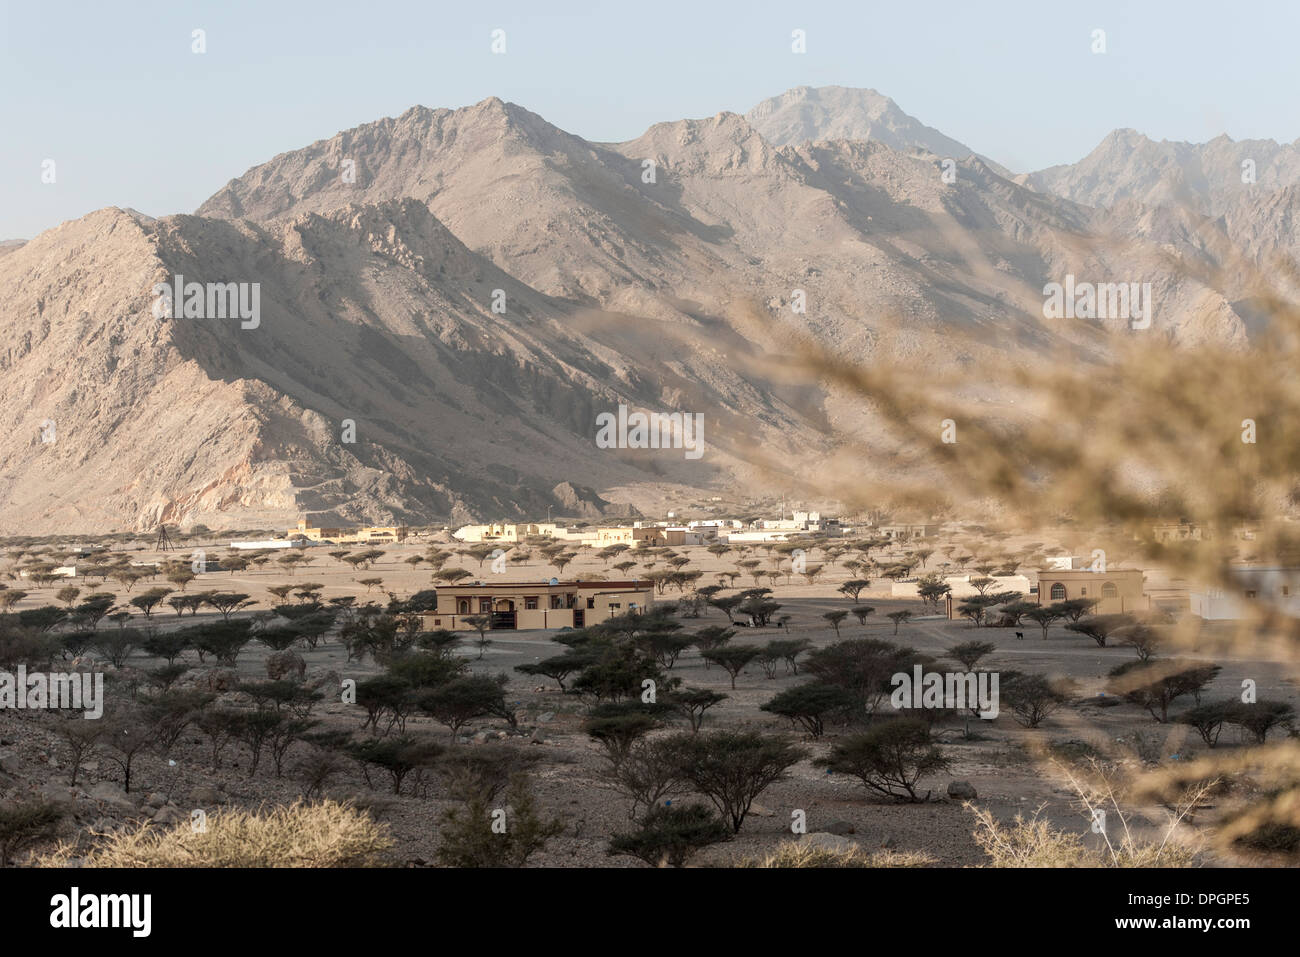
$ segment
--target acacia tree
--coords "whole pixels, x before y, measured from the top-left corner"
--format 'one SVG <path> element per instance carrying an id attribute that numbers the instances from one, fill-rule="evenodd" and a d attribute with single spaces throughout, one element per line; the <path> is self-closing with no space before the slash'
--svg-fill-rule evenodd
<path id="1" fill-rule="evenodd" d="M 849 612 L 842 610 L 828 612 L 823 614 L 822 617 L 830 622 L 834 628 L 837 639 L 840 634 L 840 624 L 847 616 Z"/>
<path id="2" fill-rule="evenodd" d="M 231 592 L 212 592 L 205 595 L 205 603 L 213 607 L 221 614 L 224 621 L 229 622 L 231 614 L 235 611 L 249 606 L 254 603 L 247 594 Z"/>
<path id="3" fill-rule="evenodd" d="M 1043 640 L 1047 639 L 1049 626 L 1065 617 L 1065 610 L 1058 604 L 1045 605 L 1026 611 L 1025 616 L 1040 625 L 1042 629 Z"/>
<path id="4" fill-rule="evenodd" d="M 418 703 L 419 707 L 449 728 L 453 742 L 461 727 L 472 719 L 494 714 L 499 714 L 504 711 L 503 688 L 497 680 L 484 676 L 469 676 L 455 679 L 433 689 L 422 696 Z"/>
<path id="5" fill-rule="evenodd" d="M 788 769 L 806 756 L 803 750 L 785 742 L 752 732 L 714 732 L 697 734 L 683 733 L 673 738 L 679 757 L 681 774 L 697 792 L 707 797 L 730 824 L 734 833 L 738 833 L 755 799 L 772 784 L 785 778 Z"/>
<path id="6" fill-rule="evenodd" d="M 824 682 L 814 681 L 786 689 L 761 706 L 760 710 L 779 715 L 803 726 L 813 738 L 820 737 L 824 731 L 824 722 L 829 716 L 849 710 L 854 702 L 852 696 L 842 688 Z"/>
<path id="7" fill-rule="evenodd" d="M 887 616 L 894 624 L 894 630 L 893 634 L 897 635 L 900 624 L 909 620 L 913 617 L 913 613 L 909 610 L 902 610 L 893 612 L 887 614 Z"/>
<path id="8" fill-rule="evenodd" d="M 504 833 L 494 832 L 492 809 L 482 795 L 474 795 L 461 807 L 448 810 L 442 818 L 439 830 L 441 843 L 436 852 L 439 863 L 449 867 L 477 867 L 482 868 L 523 867 L 531 856 L 543 849 L 549 840 L 563 831 L 564 825 L 560 819 L 543 819 L 525 774 L 520 773 L 513 776 L 507 792 L 507 826 Z"/>
<path id="9" fill-rule="evenodd" d="M 543 676 L 556 680 L 561 691 L 566 691 L 565 680 L 569 675 L 581 669 L 591 662 L 590 656 L 574 651 L 570 651 L 560 655 L 551 657 L 536 663 L 527 663 L 516 666 L 515 670 L 531 676 Z"/>
<path id="10" fill-rule="evenodd" d="M 849 736 L 834 745 L 829 755 L 815 760 L 815 764 L 833 773 L 845 774 L 858 778 L 867 789 L 883 796 L 915 802 L 929 800 L 930 792 L 921 797 L 917 792 L 919 781 L 925 775 L 945 769 L 949 765 L 942 753 L 932 742 L 929 725 L 923 720 L 912 718 L 894 718 L 876 725 L 862 733 Z"/>
<path id="11" fill-rule="evenodd" d="M 7 867 L 16 854 L 40 841 L 53 836 L 64 812 L 56 803 L 37 798 L 23 801 L 17 801 L 0 806 L 0 867 Z"/>
<path id="12" fill-rule="evenodd" d="M 131 605 L 141 610 L 146 620 L 150 619 L 155 607 L 173 591 L 169 588 L 161 587 L 149 589 L 129 601 Z"/>
<path id="13" fill-rule="evenodd" d="M 1176 722 L 1194 727 L 1208 748 L 1215 748 L 1223 726 L 1237 703 L 1232 700 L 1202 704 L 1190 709 L 1177 717 Z"/>
<path id="14" fill-rule="evenodd" d="M 730 696 L 710 690 L 689 687 L 670 693 L 665 702 L 687 718 L 693 733 L 699 732 L 706 711 Z"/>
<path id="15" fill-rule="evenodd" d="M 487 615 L 476 615 L 467 617 L 463 620 L 476 630 L 478 636 L 475 643 L 479 650 L 478 659 L 483 659 L 486 647 L 492 644 L 492 640 L 486 637 L 486 632 L 490 629 L 492 618 Z"/>
<path id="16" fill-rule="evenodd" d="M 1180 697 L 1190 694 L 1197 696 L 1222 671 L 1220 666 L 1173 660 L 1152 661 L 1130 660 L 1111 670 L 1109 686 L 1114 693 L 1122 694 L 1127 700 L 1146 709 L 1157 722 L 1167 723 L 1170 704 Z"/>
<path id="17" fill-rule="evenodd" d="M 1110 636 L 1119 630 L 1134 623 L 1130 616 L 1116 614 L 1108 615 L 1092 616 L 1067 624 L 1065 629 L 1088 636 L 1100 647 L 1105 647 Z"/>
<path id="18" fill-rule="evenodd" d="M 761 649 L 755 646 L 747 645 L 723 645 L 706 649 L 701 652 L 701 657 L 708 661 L 719 664 L 731 677 L 731 688 L 735 690 L 735 684 L 738 674 L 758 656 Z"/>
<path id="19" fill-rule="evenodd" d="M 1257 744 L 1265 744 L 1268 732 L 1279 726 L 1290 723 L 1295 716 L 1295 710 L 1290 704 L 1280 701 L 1259 700 L 1251 703 L 1237 703 L 1227 711 L 1224 719 L 1226 723 L 1232 724 L 1240 727 L 1249 733 Z"/>
<path id="20" fill-rule="evenodd" d="M 859 620 L 860 625 L 865 626 L 866 618 L 875 612 L 874 606 L 859 605 L 851 609 L 852 614 Z"/>
<path id="21" fill-rule="evenodd" d="M 1065 704 L 1068 700 L 1068 686 L 1065 682 L 1053 681 L 1042 675 L 1013 674 L 1004 674 L 1000 692 L 1001 700 L 1010 708 L 1016 721 L 1024 727 L 1037 728 L 1041 722 Z"/>
<path id="22" fill-rule="evenodd" d="M 968 641 L 954 646 L 949 649 L 947 656 L 961 663 L 968 673 L 975 670 L 980 660 L 997 650 L 995 645 L 989 642 L 975 641 Z"/>
<path id="23" fill-rule="evenodd" d="M 626 855 L 635 857 L 654 867 L 663 866 L 682 867 L 696 854 L 706 846 L 730 840 L 733 834 L 725 823 L 708 806 L 696 804 L 682 807 L 660 805 L 652 807 L 636 832 L 617 834 L 611 839 L 608 851 L 609 855 Z"/>
<path id="24" fill-rule="evenodd" d="M 627 702 L 611 702 L 595 706 L 588 715 L 583 727 L 588 736 L 602 745 L 612 766 L 617 769 L 627 757 L 635 743 L 651 731 L 661 727 L 661 723 L 653 711 L 637 701 Z"/>

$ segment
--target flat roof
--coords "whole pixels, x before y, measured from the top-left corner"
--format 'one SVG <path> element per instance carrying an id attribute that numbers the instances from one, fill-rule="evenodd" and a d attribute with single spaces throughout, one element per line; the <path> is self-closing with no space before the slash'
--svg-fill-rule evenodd
<path id="1" fill-rule="evenodd" d="M 652 589 L 653 583 L 648 579 L 643 583 L 639 580 L 607 581 L 560 581 L 553 584 L 548 580 L 540 582 L 513 582 L 491 583 L 479 582 L 441 586 L 437 586 L 435 590 L 447 590 L 503 589 L 520 590 L 557 588 L 586 589 L 633 590 L 643 591 Z"/>

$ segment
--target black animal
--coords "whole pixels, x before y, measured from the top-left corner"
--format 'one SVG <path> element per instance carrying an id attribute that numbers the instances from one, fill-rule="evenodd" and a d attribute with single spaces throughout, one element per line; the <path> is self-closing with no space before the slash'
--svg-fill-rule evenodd
<path id="1" fill-rule="evenodd" d="M 1019 631 L 1015 632 L 1015 638 L 1023 640 L 1024 638 L 1024 633 Z"/>

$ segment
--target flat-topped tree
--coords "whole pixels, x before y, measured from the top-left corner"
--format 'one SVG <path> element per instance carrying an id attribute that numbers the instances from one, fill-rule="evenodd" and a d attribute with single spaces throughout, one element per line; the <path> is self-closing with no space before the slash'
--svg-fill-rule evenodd
<path id="1" fill-rule="evenodd" d="M 947 657 L 959 661 L 968 673 L 975 671 L 981 660 L 996 651 L 996 647 L 993 643 L 980 641 L 967 641 L 954 646 L 948 650 Z"/>
<path id="2" fill-rule="evenodd" d="M 701 651 L 701 656 L 706 660 L 717 664 L 731 676 L 731 689 L 735 689 L 736 678 L 742 670 L 758 657 L 760 650 L 757 646 L 743 645 L 721 645 Z"/>
<path id="3" fill-rule="evenodd" d="M 1043 639 L 1046 640 L 1048 636 L 1048 630 L 1051 625 L 1065 617 L 1065 610 L 1058 604 L 1036 607 L 1026 612 L 1025 616 L 1041 626 Z"/>
<path id="4" fill-rule="evenodd" d="M 222 616 L 224 621 L 229 622 L 231 614 L 236 611 L 254 604 L 249 595 L 235 592 L 214 592 L 206 595 L 205 602 L 219 612 Z"/>
<path id="5" fill-rule="evenodd" d="M 848 616 L 848 612 L 844 610 L 837 610 L 822 614 L 822 618 L 830 622 L 834 628 L 837 638 L 840 636 L 840 623 Z"/>
<path id="6" fill-rule="evenodd" d="M 900 624 L 909 621 L 913 616 L 913 612 L 909 610 L 901 610 L 888 613 L 887 616 L 894 624 L 894 630 L 893 634 L 897 635 Z"/>
<path id="7" fill-rule="evenodd" d="M 870 587 L 871 582 L 867 579 L 851 579 L 840 585 L 837 589 L 838 592 L 850 598 L 853 602 L 857 602 L 862 591 Z"/>
<path id="8" fill-rule="evenodd" d="M 933 743 L 929 726 L 926 722 L 913 718 L 896 718 L 873 726 L 863 733 L 851 735 L 836 743 L 827 757 L 816 759 L 813 763 L 830 771 L 855 777 L 870 791 L 883 796 L 915 802 L 928 800 L 930 791 L 923 796 L 918 794 L 919 781 L 923 776 L 944 770 L 949 765 L 942 753 Z"/>
<path id="9" fill-rule="evenodd" d="M 1127 700 L 1146 709 L 1157 722 L 1167 723 L 1169 706 L 1179 698 L 1190 694 L 1197 696 L 1222 671 L 1219 665 L 1205 665 L 1197 662 L 1169 660 L 1131 660 L 1111 669 L 1108 686 L 1112 693 L 1122 694 Z"/>
<path id="10" fill-rule="evenodd" d="M 432 575 L 433 581 L 442 582 L 448 585 L 452 585 L 467 578 L 473 577 L 472 573 L 465 568 L 447 568 L 441 569 Z"/>
<path id="11" fill-rule="evenodd" d="M 1100 647 L 1105 647 L 1109 637 L 1122 629 L 1135 623 L 1131 616 L 1120 614 L 1113 614 L 1088 617 L 1066 625 L 1066 629 L 1089 637 Z"/>
<path id="12" fill-rule="evenodd" d="M 687 718 L 693 733 L 700 731 L 706 710 L 729 698 L 727 694 L 705 689 L 687 687 L 670 693 L 666 699 L 667 703 Z"/>
<path id="13" fill-rule="evenodd" d="M 831 716 L 848 712 L 853 706 L 853 697 L 842 688 L 820 681 L 811 681 L 782 691 L 769 701 L 760 706 L 761 710 L 785 717 L 802 726 L 815 739 L 824 733 L 824 723 Z"/>

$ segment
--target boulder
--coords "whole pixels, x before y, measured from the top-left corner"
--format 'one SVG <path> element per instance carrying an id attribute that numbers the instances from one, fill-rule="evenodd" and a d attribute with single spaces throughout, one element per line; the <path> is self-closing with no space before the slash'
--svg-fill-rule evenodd
<path id="1" fill-rule="evenodd" d="M 842 836 L 856 833 L 856 828 L 851 822 L 840 820 L 831 823 L 824 828 L 825 833 Z"/>
<path id="2" fill-rule="evenodd" d="M 309 690 L 323 692 L 326 701 L 339 701 L 341 694 L 342 679 L 338 671 L 329 670 L 323 673 L 315 675 L 306 685 Z"/>
<path id="3" fill-rule="evenodd" d="M 75 802 L 76 791 L 62 782 L 50 781 L 43 784 L 37 792 L 41 798 L 61 806 L 70 806 Z"/>
<path id="4" fill-rule="evenodd" d="M 146 799 L 145 804 L 150 807 L 156 809 L 164 807 L 168 802 L 167 797 L 163 794 L 159 792 L 151 792 Z"/>
<path id="5" fill-rule="evenodd" d="M 90 799 L 100 804 L 109 806 L 111 809 L 123 812 L 134 812 L 136 808 L 134 802 L 121 786 L 111 782 L 98 782 L 88 788 L 86 792 Z"/>
<path id="6" fill-rule="evenodd" d="M 269 678 L 274 681 L 287 677 L 294 677 L 301 681 L 305 678 L 306 663 L 302 656 L 291 650 L 285 650 L 272 653 L 266 660 L 266 670 Z"/>
<path id="7" fill-rule="evenodd" d="M 977 800 L 977 794 L 976 789 L 968 781 L 952 781 L 947 788 L 947 793 L 948 797 L 954 800 Z"/>
<path id="8" fill-rule="evenodd" d="M 804 835 L 800 843 L 806 843 L 829 851 L 840 852 L 852 851 L 860 846 L 857 842 L 841 836 L 825 832 L 815 832 Z"/>
<path id="9" fill-rule="evenodd" d="M 187 816 L 174 806 L 166 806 L 158 809 L 153 818 L 153 823 L 160 825 L 168 826 L 181 823 L 187 820 Z"/>
<path id="10" fill-rule="evenodd" d="M 228 799 L 224 793 L 215 787 L 201 786 L 193 789 L 189 795 L 189 802 L 196 807 L 209 807 L 226 803 Z"/>
<path id="11" fill-rule="evenodd" d="M 200 675 L 196 681 L 196 686 L 201 689 L 210 693 L 219 694 L 233 691 L 238 687 L 240 680 L 237 672 L 232 669 L 214 667 L 207 670 Z"/>

